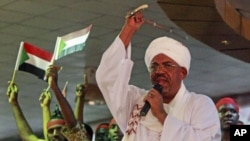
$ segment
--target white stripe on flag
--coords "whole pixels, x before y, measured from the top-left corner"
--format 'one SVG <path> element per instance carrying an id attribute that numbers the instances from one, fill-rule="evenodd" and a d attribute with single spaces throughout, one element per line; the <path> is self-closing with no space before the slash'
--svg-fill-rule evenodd
<path id="1" fill-rule="evenodd" d="M 87 39 L 90 32 L 88 32 L 88 33 L 82 36 L 75 38 L 65 41 L 66 45 L 64 49 L 65 51 L 66 49 L 79 44 L 85 43 Z"/>
<path id="2" fill-rule="evenodd" d="M 50 64 L 51 63 L 46 60 L 40 58 L 32 54 L 29 54 L 28 52 L 29 59 L 25 61 L 26 63 L 31 64 L 34 66 L 37 66 L 35 67 L 39 68 L 43 70 L 46 70 Z"/>

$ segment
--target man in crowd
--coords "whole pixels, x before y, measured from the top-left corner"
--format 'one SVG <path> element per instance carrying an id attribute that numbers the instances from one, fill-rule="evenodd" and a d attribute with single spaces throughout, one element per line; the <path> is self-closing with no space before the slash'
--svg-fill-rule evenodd
<path id="1" fill-rule="evenodd" d="M 114 118 L 112 118 L 109 123 L 109 131 L 108 136 L 110 141 L 121 141 L 123 137 L 123 134 L 119 127 Z"/>
<path id="2" fill-rule="evenodd" d="M 76 93 L 75 91 L 76 96 L 75 103 L 76 101 L 75 106 L 74 113 L 77 120 L 77 121 L 85 127 L 87 133 L 87 137 L 88 137 L 90 141 L 92 141 L 93 134 L 93 130 L 90 125 L 89 125 L 86 123 L 84 123 L 84 108 L 85 96 L 87 93 L 88 87 L 88 83 L 87 76 L 88 75 L 84 74 L 84 80 L 83 78 L 84 82 L 82 84 L 80 83 L 76 85 Z"/>
<path id="3" fill-rule="evenodd" d="M 230 125 L 239 125 L 239 106 L 233 98 L 227 97 L 223 97 L 225 98 L 221 98 L 216 104 L 216 107 L 218 111 L 219 116 L 221 125 L 222 136 L 222 140 L 220 141 L 230 141 Z"/>
<path id="4" fill-rule="evenodd" d="M 52 116 L 54 117 L 50 118 L 50 112 L 49 108 L 51 99 L 51 93 L 47 91 L 43 91 L 40 97 L 40 104 L 43 112 L 43 116 L 44 120 L 43 119 L 44 129 L 44 139 L 42 139 L 35 135 L 35 134 L 28 123 L 22 111 L 18 101 L 18 95 L 19 91 L 18 86 L 14 83 L 9 83 L 9 85 L 7 91 L 7 95 L 9 98 L 8 100 L 12 108 L 12 110 L 21 139 L 25 141 L 52 141 L 56 140 L 61 141 L 67 141 L 66 137 L 62 134 L 60 129 L 65 125 L 64 119 L 60 118 L 54 118 L 58 116 Z"/>
<path id="5" fill-rule="evenodd" d="M 95 141 L 109 141 L 108 137 L 109 127 L 109 123 L 100 123 L 97 127 L 95 131 Z"/>
<path id="6" fill-rule="evenodd" d="M 61 91 L 58 86 L 58 72 L 60 69 L 60 67 L 52 65 L 47 69 L 46 73 L 46 77 L 48 81 L 48 83 L 50 87 L 53 91 L 61 110 L 61 112 L 64 118 L 65 124 L 64 128 L 62 130 L 64 135 L 67 139 L 69 141 L 89 141 L 85 128 L 78 122 L 70 105 L 66 99 L 63 95 Z"/>

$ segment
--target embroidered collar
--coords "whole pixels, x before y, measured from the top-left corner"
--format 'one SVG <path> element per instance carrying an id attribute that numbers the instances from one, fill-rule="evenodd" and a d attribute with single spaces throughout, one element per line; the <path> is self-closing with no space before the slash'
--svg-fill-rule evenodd
<path id="1" fill-rule="evenodd" d="M 179 102 L 182 101 L 186 90 L 186 88 L 183 82 L 182 81 L 181 86 L 179 90 L 173 100 L 168 104 L 165 104 L 164 102 L 164 108 L 167 112 L 168 113 L 172 113 L 173 109 L 173 108 L 177 106 L 177 104 L 181 104 L 183 102 Z"/>

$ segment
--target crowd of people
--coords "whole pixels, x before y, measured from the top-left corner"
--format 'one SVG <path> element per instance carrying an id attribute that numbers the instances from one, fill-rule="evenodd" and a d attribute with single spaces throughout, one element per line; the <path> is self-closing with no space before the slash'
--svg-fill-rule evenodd
<path id="1" fill-rule="evenodd" d="M 21 139 L 27 141 L 42 141 L 40 140 L 52 141 L 56 140 L 63 141 L 92 141 L 94 137 L 96 141 L 120 141 L 122 137 L 122 133 L 119 127 L 113 118 L 110 121 L 110 123 L 101 123 L 97 128 L 95 134 L 94 133 L 92 127 L 88 124 L 84 122 L 84 104 L 85 96 L 87 93 L 88 84 L 86 75 L 84 75 L 84 82 L 76 85 L 76 89 L 75 93 L 76 95 L 74 112 L 73 110 L 62 92 L 59 88 L 57 83 L 58 77 L 58 67 L 54 66 L 50 66 L 47 71 L 48 83 L 54 93 L 56 97 L 58 102 L 55 107 L 53 112 L 51 112 L 50 108 L 52 96 L 51 92 L 45 89 L 42 92 L 39 98 L 39 100 L 42 112 L 43 126 L 43 133 L 44 137 L 42 138 L 39 137 L 34 133 L 26 119 L 19 104 L 18 99 L 19 88 L 16 83 L 10 82 L 7 91 L 8 100 L 12 108 L 12 110 Z"/>
<path id="2" fill-rule="evenodd" d="M 101 123 L 96 127 L 95 134 L 95 141 L 121 141 L 123 137 L 123 134 L 119 127 L 114 118 L 113 118 L 108 122 L 110 123 Z"/>
<path id="3" fill-rule="evenodd" d="M 76 85 L 76 105 L 74 111 L 62 93 L 58 86 L 58 67 L 51 65 L 46 72 L 46 76 L 48 84 L 57 100 L 57 105 L 51 114 L 50 107 L 52 93 L 45 89 L 41 94 L 39 99 L 43 118 L 43 131 L 44 137 L 40 138 L 34 134 L 23 114 L 18 101 L 18 97 L 19 89 L 16 83 L 10 82 L 8 88 L 7 93 L 12 110 L 20 136 L 24 141 L 36 141 L 45 140 L 52 141 L 56 140 L 65 141 L 143 141 L 229 141 L 229 129 L 230 125 L 240 125 L 244 124 L 239 119 L 239 106 L 234 99 L 227 97 L 221 99 L 216 103 L 209 97 L 204 94 L 199 94 L 189 91 L 185 86 L 184 81 L 190 70 L 191 56 L 187 47 L 177 40 L 165 36 L 154 39 L 149 45 L 145 53 L 145 61 L 152 85 L 160 85 L 160 90 L 154 87 L 148 90 L 129 84 L 132 72 L 133 64 L 133 60 L 131 59 L 132 47 L 131 41 L 134 35 L 144 23 L 144 17 L 142 11 L 138 9 L 126 16 L 126 20 L 119 34 L 111 45 L 104 53 L 96 73 L 96 77 L 97 83 L 106 101 L 107 105 L 113 116 L 108 123 L 100 123 L 93 132 L 92 127 L 85 123 L 83 114 L 84 106 L 84 100 L 88 85 L 86 77 L 84 83 Z M 149 111 L 146 111 L 146 115 L 141 115 L 140 112 L 145 105 L 149 106 Z"/>

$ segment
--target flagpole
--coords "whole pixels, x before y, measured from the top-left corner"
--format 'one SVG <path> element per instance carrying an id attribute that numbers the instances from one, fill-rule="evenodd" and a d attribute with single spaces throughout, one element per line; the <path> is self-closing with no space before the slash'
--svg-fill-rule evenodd
<path id="1" fill-rule="evenodd" d="M 14 70 L 11 81 L 11 85 L 13 83 L 15 78 L 16 72 L 16 70 Z"/>
<path id="2" fill-rule="evenodd" d="M 12 83 L 13 83 L 15 78 L 16 72 L 17 71 L 20 64 L 20 58 L 22 53 L 23 47 L 23 42 L 21 42 L 20 45 L 17 57 L 15 66 L 12 77 L 11 82 Z"/>
<path id="3" fill-rule="evenodd" d="M 66 81 L 64 87 L 62 91 L 63 96 L 66 97 L 66 93 L 68 82 L 69 81 Z"/>
<path id="4" fill-rule="evenodd" d="M 84 79 L 83 83 L 88 83 L 87 75 L 84 73 L 83 76 L 83 81 Z"/>
<path id="5" fill-rule="evenodd" d="M 57 37 L 57 38 L 54 51 L 54 59 L 52 60 L 57 60 L 58 58 L 59 49 L 60 47 L 61 37 Z"/>
<path id="6" fill-rule="evenodd" d="M 58 49 L 60 45 L 59 45 L 61 38 L 62 37 L 57 37 L 56 43 L 55 46 L 53 55 L 51 60 L 51 64 L 49 65 L 54 65 L 54 62 L 57 58 L 58 53 Z M 49 84 L 46 90 L 47 91 L 49 91 L 50 87 L 50 86 Z M 48 81 L 49 81 L 49 80 L 48 79 Z"/>

